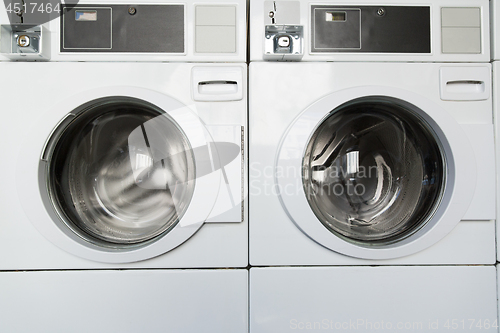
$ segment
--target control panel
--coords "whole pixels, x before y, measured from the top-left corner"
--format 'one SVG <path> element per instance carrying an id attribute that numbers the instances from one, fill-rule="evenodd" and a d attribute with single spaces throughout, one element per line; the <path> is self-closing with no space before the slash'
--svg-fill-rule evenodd
<path id="1" fill-rule="evenodd" d="M 366 6 L 352 7 L 324 5 L 311 5 L 311 52 L 367 52 L 390 53 L 431 53 L 431 41 L 430 6 Z"/>
<path id="2" fill-rule="evenodd" d="M 490 61 L 489 46 L 490 7 L 488 0 L 438 0 L 430 2 L 403 0 L 389 4 L 373 0 L 360 2 L 348 1 L 341 2 L 335 1 L 277 0 L 252 0 L 250 8 L 250 61 L 268 60 L 275 61 L 423 61 L 484 62 Z"/>
<path id="3" fill-rule="evenodd" d="M 235 0 L 220 2 L 209 0 L 193 0 L 179 1 L 167 0 L 144 2 L 83 0 L 61 3 L 55 0 L 36 7 L 32 3 L 21 0 L 5 0 L 5 6 L 0 6 L 0 61 L 11 60 L 85 61 L 196 62 L 245 62 L 247 55 L 247 0 Z"/>
<path id="4" fill-rule="evenodd" d="M 60 52 L 143 52 L 184 53 L 185 47 L 185 38 L 184 5 L 85 5 L 69 6 L 63 5 L 63 14 L 60 21 L 61 27 Z"/>

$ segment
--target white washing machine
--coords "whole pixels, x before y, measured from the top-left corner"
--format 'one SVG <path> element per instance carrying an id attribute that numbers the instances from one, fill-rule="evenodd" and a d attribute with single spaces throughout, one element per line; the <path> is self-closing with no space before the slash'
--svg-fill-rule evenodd
<path id="1" fill-rule="evenodd" d="M 484 297 L 495 293 L 495 173 L 489 33 L 489 1 L 439 1 L 432 4 L 406 1 L 394 3 L 361 2 L 251 1 L 250 28 L 249 117 L 250 139 L 249 195 L 250 199 L 250 265 L 263 268 L 252 268 L 250 276 L 250 319 L 252 332 L 285 331 L 294 329 L 286 312 L 261 309 L 266 300 L 272 309 L 295 307 L 297 313 L 331 313 L 330 319 L 356 319 L 348 309 L 362 302 L 356 317 L 396 321 L 401 315 L 393 304 L 405 302 L 400 310 L 416 321 L 429 319 L 432 313 L 437 318 L 461 319 L 466 313 L 475 316 L 480 313 L 492 323 L 496 318 L 496 305 L 493 299 Z M 431 302 L 442 288 L 432 277 L 442 275 L 456 280 L 445 293 L 456 294 L 439 304 Z M 471 281 L 479 281 L 487 288 L 477 293 L 469 285 Z M 403 297 L 397 284 L 402 281 L 413 290 Z M 359 286 L 363 280 L 378 291 L 371 294 Z M 339 267 L 309 268 L 303 266 L 367 266 L 349 269 Z M 269 291 L 277 281 L 284 285 L 276 294 Z M 371 299 L 376 297 L 380 312 L 372 312 Z M 304 315 L 298 321 L 316 322 L 317 317 Z M 337 280 L 346 296 L 337 298 Z M 270 268 L 266 266 L 301 266 L 296 268 Z M 392 266 L 374 271 L 373 265 Z M 437 267 L 433 265 L 458 265 L 454 267 Z M 394 286 L 385 288 L 389 280 Z"/>
<path id="2" fill-rule="evenodd" d="M 8 254 L 0 262 L 0 269 L 37 269 L 127 267 L 189 268 L 194 267 L 247 267 L 247 229 L 245 195 L 246 127 L 246 49 L 245 4 L 243 0 L 222 5 L 207 1 L 181 5 L 159 2 L 153 5 L 89 4 L 80 3 L 65 14 L 43 26 L 39 38 L 51 48 L 49 61 L 22 61 L 38 59 L 43 50 L 31 54 L 20 46 L 2 54 L 13 60 L 0 62 L 3 79 L 0 88 L 3 113 L 10 119 L 2 124 L 2 151 L 10 157 L 0 171 L 7 176 L 0 207 L 2 218 L 1 248 Z M 232 26 L 209 26 L 221 15 L 226 15 Z M 2 39 L 11 37 L 14 43 L 24 32 L 4 31 Z M 111 30 L 110 49 L 100 49 L 98 44 L 108 42 L 108 31 L 102 28 L 107 25 Z M 33 41 L 37 33 L 27 29 L 25 33 Z M 220 35 L 228 27 L 232 34 Z M 16 97 L 30 91 L 21 101 Z M 226 40 L 233 48 L 222 47 Z"/>
<path id="3" fill-rule="evenodd" d="M 239 0 L 221 3 L 201 0 L 180 3 L 167 1 L 113 2 L 86 2 L 58 7 L 63 15 L 47 22 L 27 11 L 20 17 L 11 11 L 12 25 L 8 20 L 8 7 L 2 11 L 0 109 L 5 119 L 0 126 L 1 150 L 6 157 L 0 172 L 5 175 L 0 196 L 0 251 L 1 331 L 87 331 L 118 332 L 142 330 L 200 332 L 208 329 L 229 332 L 247 332 L 248 238 L 246 187 L 247 125 L 246 2 Z M 91 328 L 79 323 L 84 315 Z"/>

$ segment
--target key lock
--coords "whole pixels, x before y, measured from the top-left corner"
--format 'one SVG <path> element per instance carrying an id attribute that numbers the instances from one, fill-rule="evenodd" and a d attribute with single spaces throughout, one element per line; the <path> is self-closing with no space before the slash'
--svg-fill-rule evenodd
<path id="1" fill-rule="evenodd" d="M 27 35 L 19 35 L 17 38 L 17 45 L 20 47 L 28 47 L 30 44 L 30 37 Z"/>
<path id="2" fill-rule="evenodd" d="M 13 34 L 13 43 L 17 48 L 17 52 L 24 54 L 34 54 L 39 52 L 40 46 L 40 33 L 33 31 L 18 31 Z"/>
<path id="3" fill-rule="evenodd" d="M 41 26 L 33 27 L 27 26 L 26 29 L 23 25 L 14 26 L 15 30 L 11 31 L 11 42 L 12 52 L 16 54 L 20 54 L 24 55 L 31 54 L 39 54 L 41 46 Z"/>

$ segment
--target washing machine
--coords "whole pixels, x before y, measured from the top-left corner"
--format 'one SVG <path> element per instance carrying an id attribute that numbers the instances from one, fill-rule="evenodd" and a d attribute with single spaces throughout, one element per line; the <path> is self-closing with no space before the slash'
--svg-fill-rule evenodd
<path id="1" fill-rule="evenodd" d="M 6 159 L 0 171 L 5 175 L 0 192 L 0 250 L 1 331 L 49 331 L 137 331 L 139 326 L 148 331 L 204 331 L 245 332 L 247 328 L 248 240 L 247 206 L 247 108 L 246 1 L 211 2 L 203 1 L 80 2 L 58 6 L 49 17 L 40 15 L 38 6 L 32 11 L 29 2 L 21 12 L 5 4 L 1 17 L 0 108 L 4 120 L 1 126 L 1 150 Z M 83 317 L 93 327 L 73 327 Z M 49 4 L 45 2 L 42 9 L 46 12 Z"/>
<path id="2" fill-rule="evenodd" d="M 43 25 L 39 34 L 32 27 L 18 33 L 24 26 L 11 24 L 2 39 L 11 37 L 14 45 L 24 35 L 33 43 L 26 47 L 10 46 L 2 54 L 10 60 L 0 63 L 3 80 L 0 87 L 3 113 L 9 119 L 2 124 L 2 150 L 9 158 L 1 170 L 6 176 L 2 192 L 2 248 L 10 256 L 2 256 L 0 269 L 24 269 L 126 267 L 197 268 L 206 267 L 247 267 L 247 228 L 245 195 L 246 133 L 246 6 L 242 1 L 224 5 L 206 2 L 179 4 L 161 2 L 151 5 L 104 4 L 100 5 L 78 3 L 77 7 L 64 7 L 60 10 L 67 13 Z M 36 38 L 40 39 L 38 52 L 28 52 Z M 49 42 L 50 53 L 42 46 Z M 226 22 L 218 22 L 220 16 L 226 17 Z M 26 94 L 21 100 L 15 96 Z"/>
<path id="3" fill-rule="evenodd" d="M 488 1 L 438 1 L 431 4 L 406 1 L 396 3 L 360 2 L 252 1 L 250 8 L 250 41 L 249 108 L 250 147 L 249 168 L 250 230 L 250 317 L 252 332 L 284 331 L 315 326 L 318 321 L 381 320 L 397 325 L 402 312 L 408 321 L 424 321 L 433 317 L 443 326 L 447 320 L 463 318 L 467 314 L 493 323 L 496 319 L 495 289 L 495 165 L 492 108 Z M 433 301 L 440 292 L 455 294 L 441 303 Z M 487 289 L 480 291 L 469 286 L 477 280 Z M 278 310 L 282 306 L 304 316 L 290 317 L 291 312 Z M 442 275 L 447 292 L 434 279 Z M 403 281 L 409 291 L 405 293 L 397 285 Z M 376 298 L 380 311 L 372 309 Z M 372 331 L 362 325 L 361 330 Z"/>

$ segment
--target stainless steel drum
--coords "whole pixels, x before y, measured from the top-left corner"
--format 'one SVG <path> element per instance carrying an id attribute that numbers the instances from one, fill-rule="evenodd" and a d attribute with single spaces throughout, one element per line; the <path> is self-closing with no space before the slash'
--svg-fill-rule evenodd
<path id="1" fill-rule="evenodd" d="M 421 227 L 431 218 L 439 204 L 444 188 L 446 172 L 446 164 L 440 143 L 430 126 L 414 112 L 394 99 L 370 97 L 358 99 L 345 104 L 332 111 L 317 128 L 309 141 L 303 161 L 303 184 L 309 204 L 317 217 L 328 230 L 351 241 L 368 244 L 385 243 L 400 240 Z"/>
<path id="2" fill-rule="evenodd" d="M 186 210 L 194 192 L 194 177 L 194 157 L 188 140 L 176 122 L 156 106 L 138 99 L 118 97 L 94 101 L 79 111 L 70 123 L 56 131 L 52 139 L 54 147 L 48 159 L 47 187 L 51 202 L 65 224 L 80 237 L 99 246 L 118 247 L 136 246 L 149 241 L 166 233 L 175 226 Z"/>

